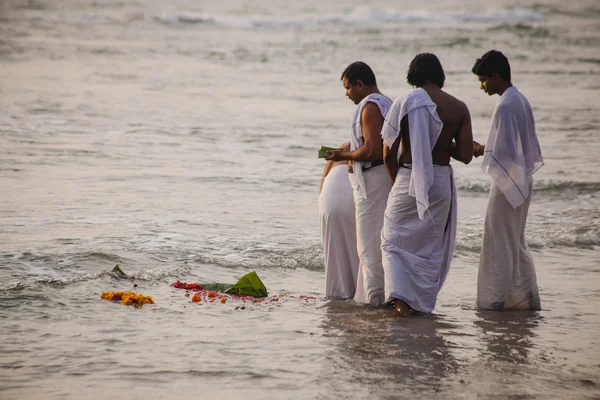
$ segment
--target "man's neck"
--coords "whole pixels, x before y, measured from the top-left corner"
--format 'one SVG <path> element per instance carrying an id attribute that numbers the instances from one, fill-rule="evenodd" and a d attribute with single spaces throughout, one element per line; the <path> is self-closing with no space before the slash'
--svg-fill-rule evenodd
<path id="1" fill-rule="evenodd" d="M 427 82 L 420 88 L 424 90 L 429 94 L 442 91 L 442 89 L 436 84 L 429 82 Z"/>
<path id="2" fill-rule="evenodd" d="M 508 88 L 513 87 L 512 83 L 509 81 L 507 81 L 505 82 L 499 86 L 498 93 L 501 97 L 503 94 Z"/>
<path id="3" fill-rule="evenodd" d="M 365 88 L 363 99 L 368 96 L 372 94 L 381 94 L 377 86 L 371 86 L 373 87 L 369 87 Z"/>

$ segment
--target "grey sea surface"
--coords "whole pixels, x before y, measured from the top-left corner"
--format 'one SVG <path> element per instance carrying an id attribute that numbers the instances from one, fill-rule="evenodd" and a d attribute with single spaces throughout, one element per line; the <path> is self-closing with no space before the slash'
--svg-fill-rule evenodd
<path id="1" fill-rule="evenodd" d="M 600 399 L 600 131 L 600 7 L 596 1 L 373 1 L 366 4 L 354 0 L 286 2 L 115 0 L 5 0 L 0 3 L 0 371 L 0 399 L 190 398 L 267 399 L 499 399 Z M 393 99 L 409 89 L 404 76 L 412 57 L 421 52 L 435 52 L 446 70 L 446 90 L 469 105 L 476 140 L 485 143 L 496 98 L 485 95 L 470 70 L 476 58 L 494 47 L 510 58 L 514 83 L 533 106 L 545 164 L 536 178 L 526 233 L 535 258 L 543 311 L 492 313 L 475 310 L 476 277 L 489 185 L 478 158 L 468 165 L 453 164 L 459 192 L 458 246 L 450 273 L 432 315 L 400 320 L 390 309 L 374 309 L 324 298 L 324 271 L 318 219 L 318 190 L 324 163 L 316 156 L 320 145 L 336 146 L 348 140 L 353 104 L 346 99 L 339 78 L 346 65 L 359 59 L 373 66 L 381 91 Z M 232 282 L 254 269 L 269 289 L 270 297 L 263 303 L 235 300 L 193 303 L 172 282 Z M 101 291 L 133 290 L 153 297 L 155 303 L 138 309 L 100 300 Z M 117 264 L 136 279 L 121 279 L 107 272 Z"/>

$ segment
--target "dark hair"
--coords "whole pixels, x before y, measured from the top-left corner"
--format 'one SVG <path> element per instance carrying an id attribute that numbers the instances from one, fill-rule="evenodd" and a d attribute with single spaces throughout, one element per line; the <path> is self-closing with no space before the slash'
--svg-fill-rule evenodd
<path id="1" fill-rule="evenodd" d="M 349 64 L 341 75 L 340 80 L 346 79 L 350 84 L 356 84 L 358 80 L 361 80 L 364 84 L 368 86 L 372 86 L 376 85 L 376 80 L 375 75 L 371 68 L 365 63 L 360 61 Z"/>
<path id="2" fill-rule="evenodd" d="M 428 82 L 434 83 L 441 88 L 443 87 L 445 80 L 445 75 L 441 64 L 437 56 L 431 53 L 420 53 L 411 62 L 407 74 L 407 82 L 411 85 L 417 87 L 422 87 Z"/>
<path id="3" fill-rule="evenodd" d="M 492 50 L 484 54 L 481 58 L 477 59 L 472 69 L 473 73 L 479 76 L 489 76 L 495 73 L 501 76 L 504 80 L 511 81 L 511 72 L 508 60 L 500 51 Z"/>

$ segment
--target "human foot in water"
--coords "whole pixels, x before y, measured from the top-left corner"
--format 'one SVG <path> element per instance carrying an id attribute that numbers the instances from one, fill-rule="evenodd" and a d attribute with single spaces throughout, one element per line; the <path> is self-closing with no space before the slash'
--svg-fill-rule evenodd
<path id="1" fill-rule="evenodd" d="M 403 301 L 395 298 L 394 302 L 395 308 L 399 315 L 403 317 L 406 317 L 410 315 L 411 311 L 410 307 Z"/>

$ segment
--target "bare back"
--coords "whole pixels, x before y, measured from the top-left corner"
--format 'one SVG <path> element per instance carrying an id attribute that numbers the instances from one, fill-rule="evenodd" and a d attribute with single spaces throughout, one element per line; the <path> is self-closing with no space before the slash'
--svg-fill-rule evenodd
<path id="1" fill-rule="evenodd" d="M 445 92 L 438 87 L 429 85 L 423 88 L 428 94 L 437 107 L 437 112 L 443 123 L 443 128 L 432 152 L 433 165 L 449 165 L 451 156 L 467 164 L 471 161 L 472 155 L 472 131 L 469 111 L 466 105 L 461 101 Z M 400 162 L 408 164 L 412 163 L 412 158 L 411 156 L 408 118 L 405 116 L 401 123 L 402 127 L 401 151 Z M 454 140 L 456 144 L 454 151 L 452 144 Z"/>

